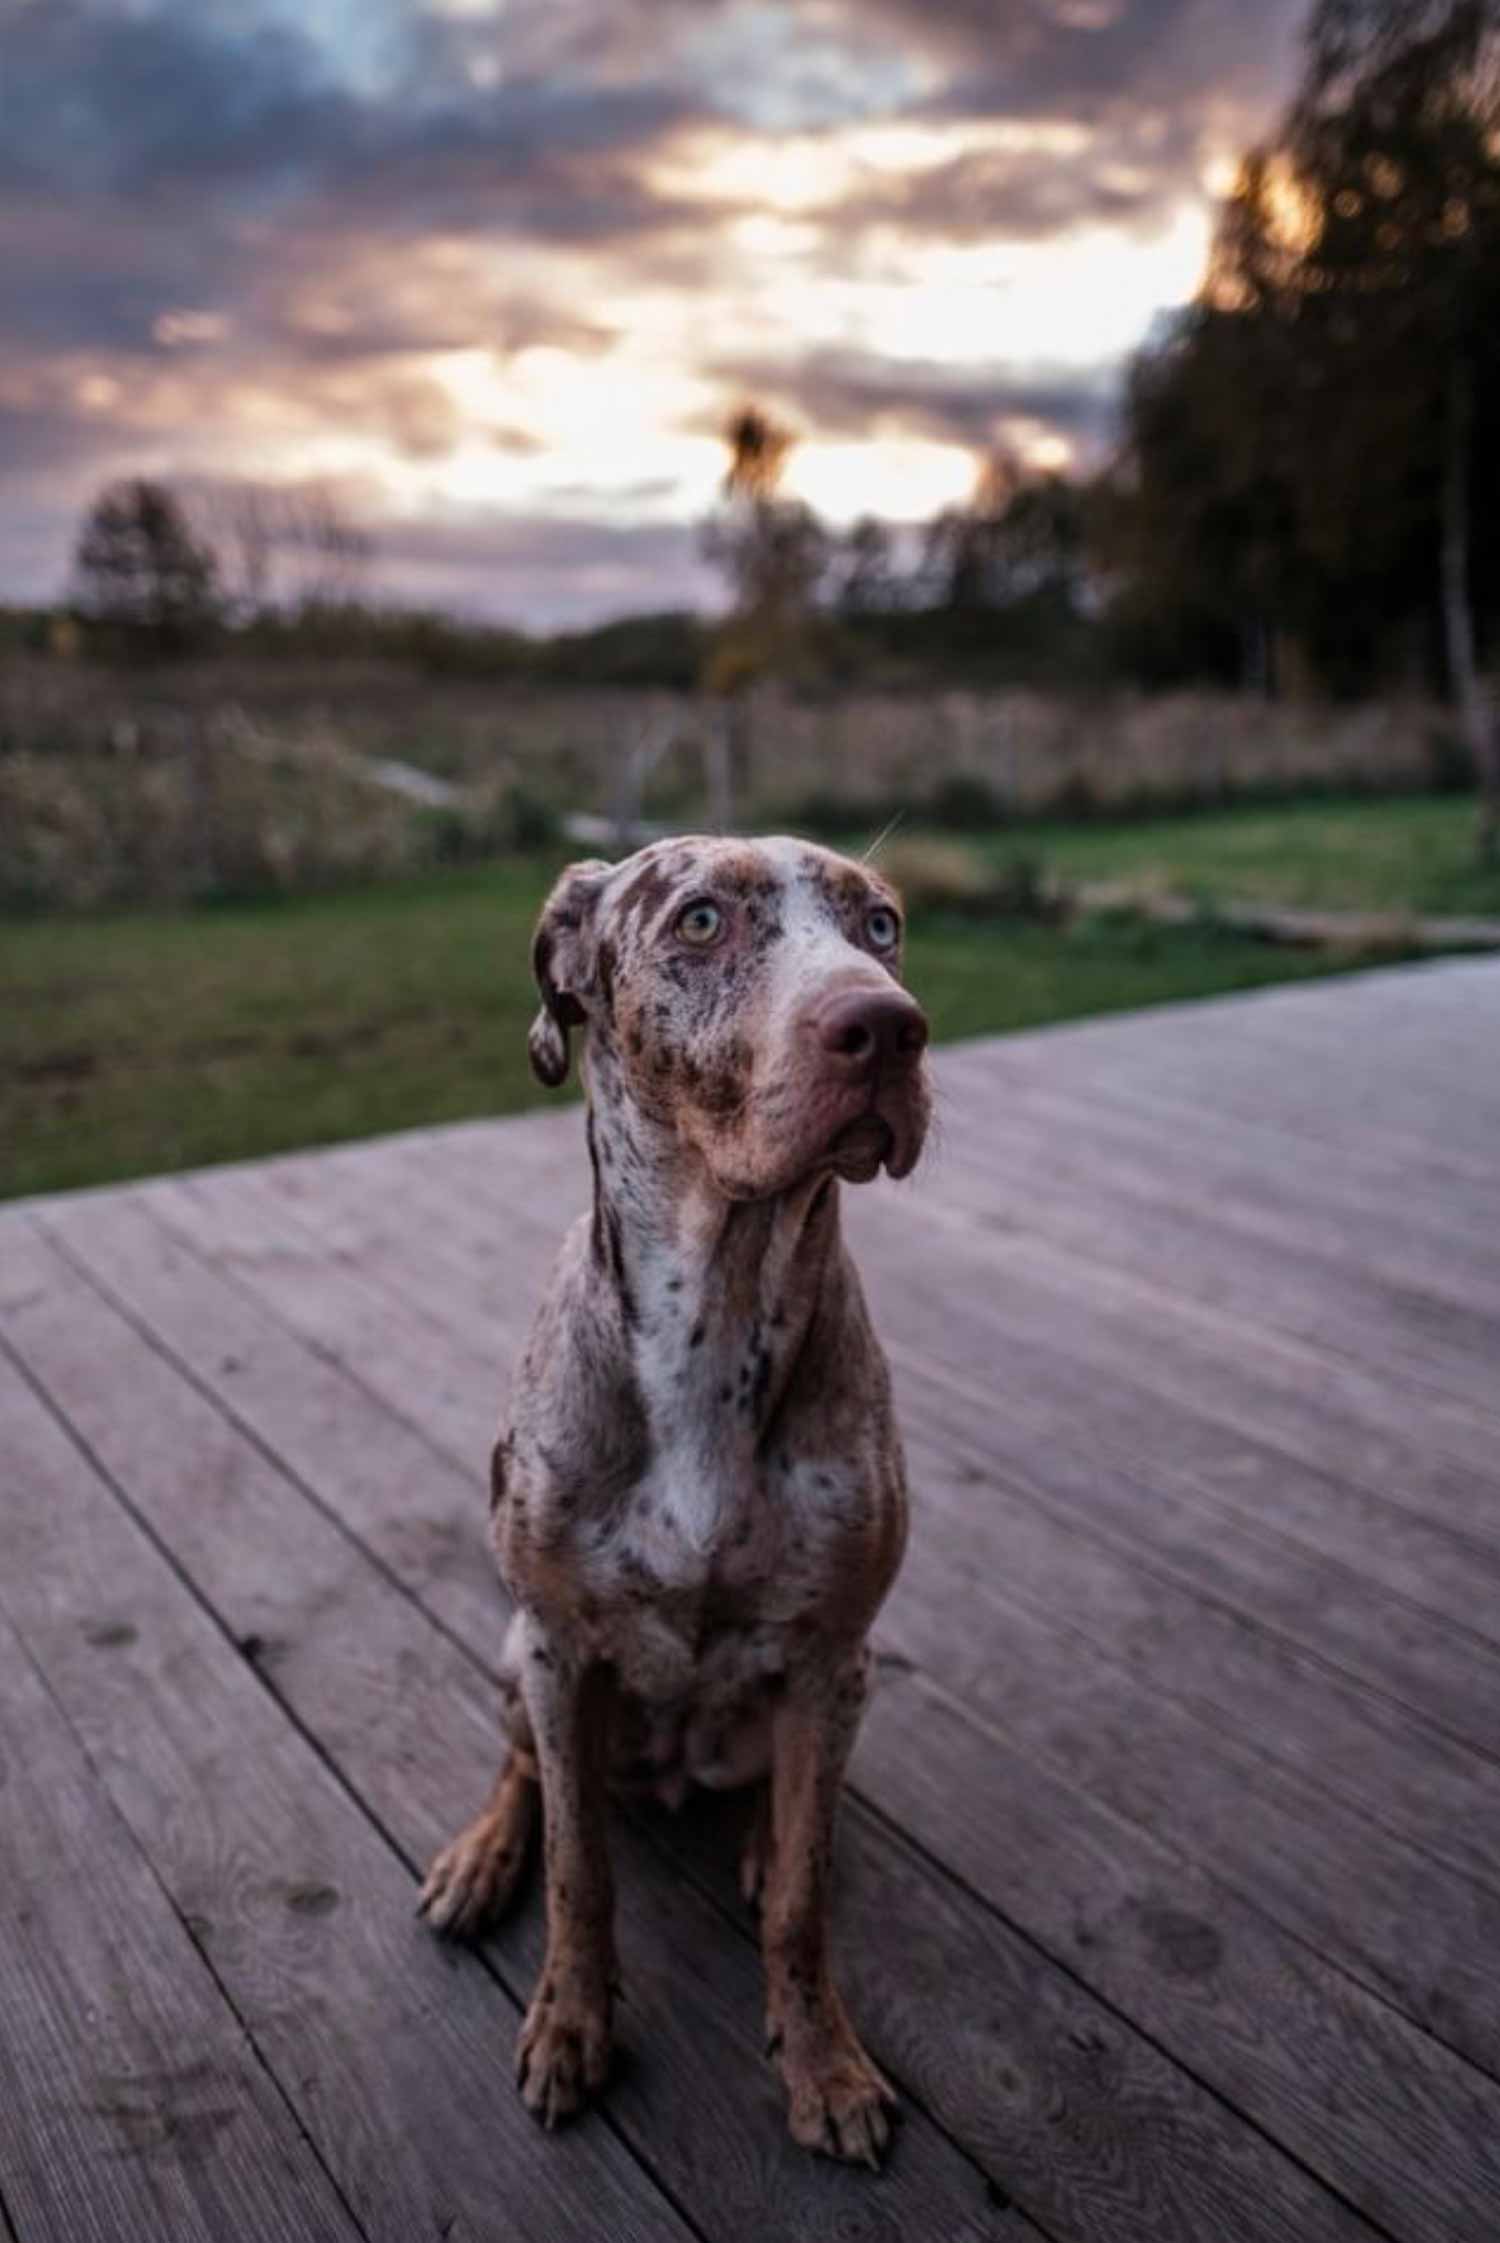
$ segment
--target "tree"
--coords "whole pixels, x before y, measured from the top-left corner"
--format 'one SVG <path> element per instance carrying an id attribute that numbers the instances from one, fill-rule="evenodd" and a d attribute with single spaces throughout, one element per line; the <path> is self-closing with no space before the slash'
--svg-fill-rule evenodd
<path id="1" fill-rule="evenodd" d="M 889 527 L 877 517 L 865 514 L 853 522 L 836 555 L 837 585 L 833 600 L 840 615 L 855 618 L 885 615 L 902 604 L 904 589 L 898 574 L 894 541 Z"/>
<path id="2" fill-rule="evenodd" d="M 926 528 L 922 567 L 931 605 L 943 616 L 952 651 L 986 655 L 1006 646 L 1012 656 L 1048 659 L 1079 614 L 1085 558 L 1084 495 L 1079 486 L 1056 474 L 1037 474 L 1008 450 L 996 450 L 981 462 L 969 503 L 942 511 Z"/>
<path id="3" fill-rule="evenodd" d="M 282 485 L 248 481 L 205 482 L 187 487 L 179 498 L 200 548 L 213 554 L 225 615 L 234 623 L 247 624 L 276 615 L 292 618 L 355 606 L 374 547 L 349 498 L 336 484 L 322 480 Z"/>
<path id="4" fill-rule="evenodd" d="M 724 435 L 730 456 L 722 484 L 720 508 L 704 529 L 704 555 L 730 579 L 736 617 L 784 655 L 790 652 L 815 603 L 830 556 L 826 532 L 809 506 L 784 496 L 781 479 L 796 439 L 791 432 L 751 405 L 734 413 Z"/>
<path id="5" fill-rule="evenodd" d="M 1334 683 L 1368 682 L 1391 646 L 1428 617 L 1440 623 L 1448 679 L 1481 786 L 1481 847 L 1492 851 L 1500 824 L 1500 746 L 1480 682 L 1478 651 L 1484 617 L 1500 604 L 1500 559 L 1484 498 L 1500 473 L 1500 0 L 1317 0 L 1308 29 L 1304 80 L 1276 135 L 1250 159 L 1220 221 L 1206 289 L 1167 343 L 1136 364 L 1129 395 L 1129 467 L 1139 500 L 1136 557 L 1179 597 L 1194 578 L 1210 611 L 1236 610 L 1248 665 L 1279 635 L 1297 637 Z"/>
<path id="6" fill-rule="evenodd" d="M 1481 460 L 1480 398 L 1500 377 L 1500 7 L 1495 0 L 1320 0 L 1309 26 L 1306 78 L 1291 117 L 1289 138 L 1299 180 L 1318 202 L 1306 273 L 1346 340 L 1405 403 L 1407 455 L 1422 464 L 1424 486 L 1435 501 L 1436 573 L 1449 680 L 1481 787 L 1480 851 L 1492 856 L 1500 833 L 1500 743 L 1478 673 L 1473 521 Z M 1497 461 L 1492 417 L 1483 488 L 1493 489 Z"/>
<path id="7" fill-rule="evenodd" d="M 113 484 L 97 497 L 82 526 L 74 558 L 75 603 L 85 617 L 119 636 L 127 648 L 159 655 L 182 653 L 200 643 L 220 618 L 216 563 L 212 551 L 194 537 L 183 511 L 169 488 L 144 479 Z"/>
<path id="8" fill-rule="evenodd" d="M 806 659 L 813 643 L 817 598 L 829 564 L 829 539 L 813 509 L 782 494 L 782 476 L 795 440 L 792 432 L 752 405 L 734 413 L 724 433 L 729 454 L 718 511 L 703 530 L 704 555 L 728 577 L 733 609 L 717 636 L 705 673 L 710 690 L 726 696 L 730 786 L 738 799 L 748 782 L 751 752 L 748 690 L 763 679 L 791 674 Z"/>

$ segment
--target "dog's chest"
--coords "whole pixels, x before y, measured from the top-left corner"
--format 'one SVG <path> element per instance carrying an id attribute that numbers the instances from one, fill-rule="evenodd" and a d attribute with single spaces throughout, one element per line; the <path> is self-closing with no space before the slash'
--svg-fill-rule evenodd
<path id="1" fill-rule="evenodd" d="M 626 1504 L 612 1533 L 597 1549 L 591 1570 L 602 1593 L 609 1653 L 627 1687 L 650 1700 L 711 1691 L 729 1698 L 759 1689 L 785 1668 L 788 1639 L 804 1622 L 820 1591 L 805 1544 L 799 1547 L 785 1489 L 755 1471 L 732 1475 L 678 1507 L 668 1459 L 662 1470 L 648 1473 Z"/>

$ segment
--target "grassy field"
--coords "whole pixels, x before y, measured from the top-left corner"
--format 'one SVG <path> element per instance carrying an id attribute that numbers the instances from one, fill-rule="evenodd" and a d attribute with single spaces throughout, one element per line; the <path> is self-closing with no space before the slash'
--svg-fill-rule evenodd
<path id="1" fill-rule="evenodd" d="M 525 862 L 341 895 L 185 912 L 14 922 L 0 929 L 0 1193 L 9 1195 L 70 1187 L 517 1108 L 543 1098 L 525 1067 L 525 1032 L 535 1004 L 526 966 L 529 929 L 552 867 Z M 976 925 L 936 921 L 913 930 L 909 972 L 941 1040 L 1325 972 L 1326 961 L 1209 931 L 1164 931 L 1116 922 L 1085 922 L 1066 931 L 1011 923 Z"/>
<path id="2" fill-rule="evenodd" d="M 1128 881 L 1224 901 L 1276 902 L 1296 906 L 1438 915 L 1500 915 L 1500 866 L 1481 869 L 1474 858 L 1474 802 L 1463 796 L 1336 802 L 1308 801 L 1270 808 L 1245 808 L 1119 825 L 1035 825 L 990 845 L 1004 855 L 1038 855 L 1068 883 Z"/>

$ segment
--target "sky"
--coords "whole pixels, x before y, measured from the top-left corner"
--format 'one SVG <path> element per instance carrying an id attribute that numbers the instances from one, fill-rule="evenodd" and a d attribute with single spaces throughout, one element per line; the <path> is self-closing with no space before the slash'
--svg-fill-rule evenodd
<path id="1" fill-rule="evenodd" d="M 789 485 L 837 526 L 868 512 L 912 523 L 967 494 L 984 448 L 1001 442 L 1042 466 L 1087 466 L 1108 445 L 1124 358 L 1200 281 L 1216 195 L 1290 86 L 1302 0 L 339 0 L 0 0 L 0 600 L 43 601 L 62 591 L 82 509 L 114 477 L 159 476 L 203 493 L 242 483 L 332 489 L 373 535 L 375 596 L 546 628 L 712 599 L 696 536 L 723 473 L 722 429 L 734 405 L 755 400 L 797 428 Z"/>

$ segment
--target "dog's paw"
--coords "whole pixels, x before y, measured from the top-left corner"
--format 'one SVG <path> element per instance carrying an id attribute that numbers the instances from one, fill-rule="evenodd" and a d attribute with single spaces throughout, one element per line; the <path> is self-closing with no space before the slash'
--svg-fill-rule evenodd
<path id="1" fill-rule="evenodd" d="M 527 1850 L 522 1833 L 501 1835 L 489 1817 L 480 1817 L 434 1858 L 418 1895 L 417 1912 L 437 1934 L 455 1938 L 472 1939 L 502 1914 L 513 1898 L 526 1865 Z"/>
<path id="2" fill-rule="evenodd" d="M 523 2021 L 517 2047 L 516 2081 L 525 2105 L 548 2130 L 577 2113 L 592 2095 L 604 2086 L 609 2072 L 612 2043 L 609 1998 L 591 2001 L 563 1994 L 545 1979 Z"/>
<path id="3" fill-rule="evenodd" d="M 897 2104 L 895 2093 L 852 2035 L 846 2040 L 838 2038 L 815 2054 L 793 2061 L 782 2051 L 779 2065 L 788 2091 L 790 2132 L 802 2148 L 878 2170 L 890 2143 Z"/>

